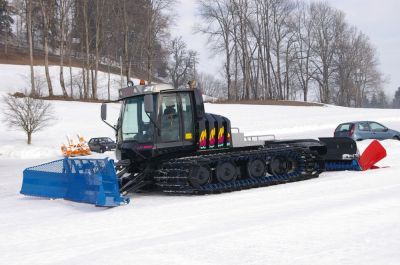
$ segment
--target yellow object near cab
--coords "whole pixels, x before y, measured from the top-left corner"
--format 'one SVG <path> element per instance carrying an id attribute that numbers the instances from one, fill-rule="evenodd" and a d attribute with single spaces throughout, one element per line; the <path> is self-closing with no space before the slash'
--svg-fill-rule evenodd
<path id="1" fill-rule="evenodd" d="M 193 138 L 193 137 L 192 133 L 186 133 L 185 136 L 185 140 L 192 140 Z"/>

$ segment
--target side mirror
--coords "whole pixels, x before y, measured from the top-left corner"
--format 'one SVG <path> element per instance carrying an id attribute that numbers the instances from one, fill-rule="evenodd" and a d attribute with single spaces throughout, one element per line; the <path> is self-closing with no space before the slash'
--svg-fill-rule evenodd
<path id="1" fill-rule="evenodd" d="M 153 100 L 153 96 L 152 94 L 148 94 L 144 96 L 144 108 L 146 113 L 153 113 L 154 111 Z"/>
<path id="2" fill-rule="evenodd" d="M 101 117 L 102 121 L 112 128 L 116 131 L 117 131 L 117 128 L 114 126 L 113 126 L 106 121 L 107 117 L 107 105 L 106 103 L 102 103 L 101 108 Z"/>
<path id="3" fill-rule="evenodd" d="M 107 119 L 107 104 L 103 103 L 102 102 L 101 109 L 101 118 L 103 121 Z"/>

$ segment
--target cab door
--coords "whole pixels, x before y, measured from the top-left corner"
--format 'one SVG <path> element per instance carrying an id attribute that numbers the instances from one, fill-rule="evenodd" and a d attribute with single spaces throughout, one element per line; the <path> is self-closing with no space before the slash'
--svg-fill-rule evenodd
<path id="1" fill-rule="evenodd" d="M 159 148 L 179 147 L 186 146 L 192 146 L 194 141 L 194 128 L 193 105 L 193 101 L 190 92 L 180 92 L 176 93 L 164 93 L 160 94 L 159 113 L 158 118 L 159 116 L 158 124 L 160 125 L 157 144 Z"/>
<path id="2" fill-rule="evenodd" d="M 177 146 L 181 145 L 182 139 L 182 123 L 181 118 L 178 98 L 176 93 L 170 93 L 166 94 L 161 94 L 160 96 L 159 113 L 158 117 L 159 117 L 160 130 L 158 136 L 158 143 L 160 144 L 159 148 Z"/>
<path id="3" fill-rule="evenodd" d="M 180 106 L 182 114 L 182 130 L 183 128 L 182 134 L 183 144 L 186 146 L 190 145 L 194 145 L 195 134 L 194 113 L 193 114 L 194 107 L 193 103 L 192 94 L 189 92 L 180 92 L 179 94 Z"/>

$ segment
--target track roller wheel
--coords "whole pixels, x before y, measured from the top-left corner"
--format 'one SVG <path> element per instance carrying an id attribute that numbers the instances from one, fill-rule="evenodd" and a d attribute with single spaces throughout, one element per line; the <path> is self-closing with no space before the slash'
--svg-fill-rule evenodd
<path id="1" fill-rule="evenodd" d="M 254 159 L 256 160 L 252 160 L 247 163 L 247 172 L 249 177 L 252 178 L 257 178 L 265 176 L 267 168 L 266 165 L 265 161 L 264 161 L 260 159 Z"/>
<path id="2" fill-rule="evenodd" d="M 225 162 L 218 164 L 216 168 L 216 177 L 217 179 L 220 183 L 224 183 L 236 180 L 238 174 L 237 173 L 237 169 L 235 165 L 233 163 L 229 162 Z"/>
<path id="3" fill-rule="evenodd" d="M 194 187 L 198 187 L 211 183 L 212 175 L 210 168 L 207 166 L 197 166 L 193 168 L 192 171 L 191 175 L 189 179 L 190 184 Z"/>
<path id="4" fill-rule="evenodd" d="M 276 156 L 271 159 L 271 160 L 268 171 L 271 174 L 275 176 L 280 176 L 289 174 L 295 171 L 297 167 L 297 163 L 293 158 L 284 156 Z"/>

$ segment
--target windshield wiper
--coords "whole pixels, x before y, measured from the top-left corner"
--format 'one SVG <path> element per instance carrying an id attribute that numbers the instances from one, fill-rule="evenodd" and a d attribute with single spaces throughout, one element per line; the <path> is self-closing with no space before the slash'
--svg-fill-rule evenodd
<path id="1" fill-rule="evenodd" d="M 158 130 L 161 130 L 157 125 L 156 123 L 147 112 L 145 112 L 148 117 L 150 120 Z"/>

